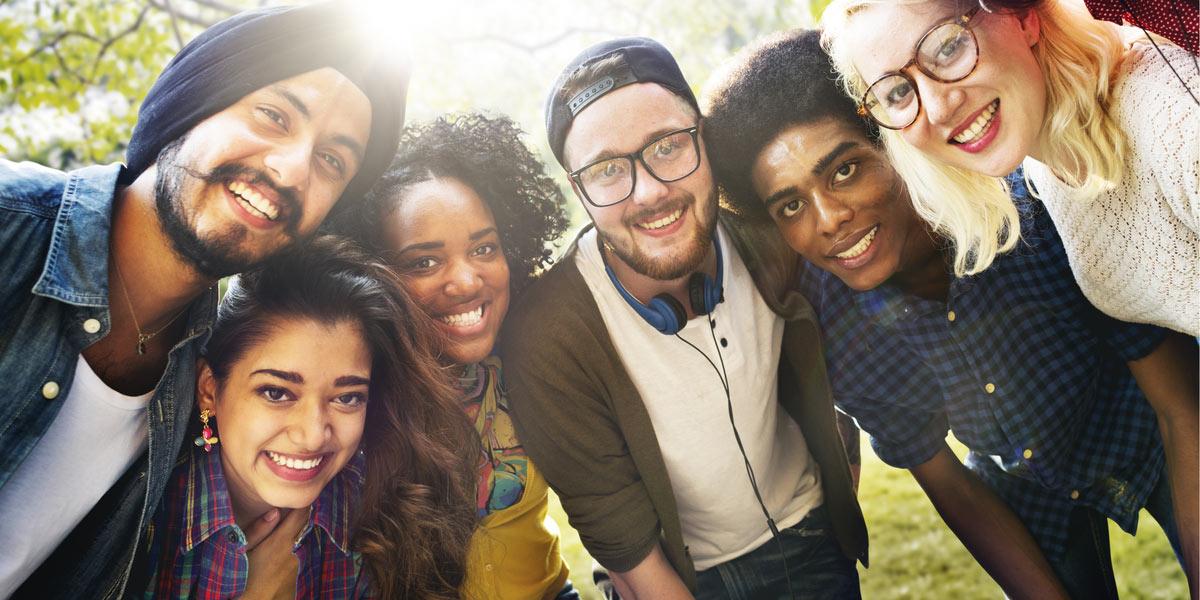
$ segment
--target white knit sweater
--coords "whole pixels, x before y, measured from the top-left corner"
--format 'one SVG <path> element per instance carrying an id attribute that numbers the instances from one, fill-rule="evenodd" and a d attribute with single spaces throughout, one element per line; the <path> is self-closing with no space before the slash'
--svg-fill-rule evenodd
<path id="1" fill-rule="evenodd" d="M 1130 49 L 1116 79 L 1111 112 L 1128 137 L 1129 147 L 1126 172 L 1116 188 L 1090 199 L 1078 197 L 1046 165 L 1028 157 L 1024 162 L 1025 172 L 1059 230 L 1076 280 L 1087 298 L 1100 310 L 1123 321 L 1155 324 L 1196 336 L 1200 335 L 1200 121 L 1200 110 L 1158 52 L 1147 44 Z M 1170 61 L 1183 76 L 1193 93 L 1200 95 L 1200 77 L 1188 52 L 1174 46 L 1160 44 Z"/>

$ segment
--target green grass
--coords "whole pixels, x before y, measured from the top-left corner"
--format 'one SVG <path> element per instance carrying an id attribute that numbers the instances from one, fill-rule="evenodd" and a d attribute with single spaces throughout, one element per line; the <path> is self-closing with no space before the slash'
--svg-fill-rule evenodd
<path id="1" fill-rule="evenodd" d="M 941 520 L 924 494 L 908 472 L 888 467 L 874 455 L 864 439 L 860 500 L 870 532 L 871 569 L 860 569 L 863 597 L 869 599 L 955 599 L 1002 598 L 1002 593 Z M 1137 536 L 1129 536 L 1110 521 L 1111 549 L 1118 587 L 1122 598 L 1151 599 L 1181 599 L 1187 597 L 1186 581 L 1165 537 L 1156 522 L 1143 510 Z M 563 551 L 572 572 L 572 579 L 586 600 L 599 600 L 600 596 L 591 584 L 591 559 L 579 541 L 578 533 L 570 528 L 558 502 L 552 495 L 551 515 L 561 528 Z M 953 449 L 962 456 L 966 450 L 951 439 Z"/>

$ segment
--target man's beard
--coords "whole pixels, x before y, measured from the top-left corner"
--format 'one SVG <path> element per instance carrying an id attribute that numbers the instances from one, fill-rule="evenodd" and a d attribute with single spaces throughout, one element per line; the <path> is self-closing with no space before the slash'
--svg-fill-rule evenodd
<path id="1" fill-rule="evenodd" d="M 293 189 L 275 187 L 268 177 L 255 169 L 235 164 L 225 164 L 205 173 L 177 162 L 178 153 L 186 139 L 186 135 L 165 146 L 158 156 L 156 163 L 155 197 L 156 211 L 160 226 L 169 240 L 175 253 L 204 277 L 216 279 L 246 271 L 267 257 L 266 252 L 257 256 L 251 251 L 242 247 L 250 235 L 245 225 L 237 225 L 201 236 L 195 229 L 195 217 L 199 210 L 199 192 L 205 184 L 223 187 L 240 174 L 257 185 L 268 186 L 276 191 L 283 205 L 281 209 L 285 219 L 283 231 L 290 240 L 284 247 L 295 244 L 300 238 L 298 228 L 300 213 Z M 194 197 L 184 199 L 184 186 L 189 177 L 198 185 Z M 283 247 L 267 250 L 273 254 Z"/>
<path id="2" fill-rule="evenodd" d="M 678 279 L 698 270 L 706 257 L 711 246 L 711 239 L 717 223 L 717 193 L 715 188 L 707 200 L 706 206 L 712 206 L 710 223 L 700 223 L 701 216 L 698 212 L 699 203 L 693 202 L 690 208 L 697 227 L 702 229 L 701 233 L 677 253 L 667 257 L 655 259 L 648 256 L 638 247 L 633 236 L 627 244 L 618 243 L 598 229 L 598 233 L 608 249 L 637 273 L 655 280 L 666 281 Z M 631 215 L 623 220 L 627 228 L 634 229 L 638 220 L 650 216 L 649 212 Z M 686 200 L 669 205 L 672 210 L 687 207 Z M 665 209 L 662 205 L 653 208 L 653 213 L 660 213 Z"/>

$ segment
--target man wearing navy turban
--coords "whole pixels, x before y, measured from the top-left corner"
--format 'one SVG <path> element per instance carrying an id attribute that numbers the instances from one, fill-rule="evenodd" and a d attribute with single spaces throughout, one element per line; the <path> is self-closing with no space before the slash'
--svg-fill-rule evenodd
<path id="1" fill-rule="evenodd" d="M 83 598 L 123 597 L 141 532 L 159 500 L 192 418 L 196 361 L 215 317 L 218 278 L 242 271 L 312 235 L 327 215 L 361 196 L 385 168 L 395 152 L 403 122 L 407 67 L 366 34 L 346 2 L 256 10 L 235 15 L 198 35 L 167 65 L 141 106 L 124 165 L 93 166 L 66 173 L 29 163 L 0 162 L 0 379 L 7 383 L 0 409 L 0 597 Z"/>

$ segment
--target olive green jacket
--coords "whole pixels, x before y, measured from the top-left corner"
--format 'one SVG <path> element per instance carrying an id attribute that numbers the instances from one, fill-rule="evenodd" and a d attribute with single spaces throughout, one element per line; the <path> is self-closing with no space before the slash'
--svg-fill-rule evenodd
<path id="1" fill-rule="evenodd" d="M 559 496 L 570 521 L 593 557 L 610 570 L 627 571 L 638 565 L 657 543 L 689 589 L 696 591 L 696 574 L 683 538 L 672 486 L 646 406 L 626 371 L 583 276 L 576 267 L 574 245 L 559 262 L 527 289 L 506 319 L 499 346 L 518 434 L 528 453 Z M 723 210 L 720 219 L 768 305 L 785 320 L 779 375 L 779 400 L 801 427 L 811 455 L 820 469 L 825 504 L 831 517 L 836 538 L 847 556 L 867 564 L 867 530 L 854 492 L 844 446 L 838 433 L 817 320 L 809 302 L 789 287 L 797 258 L 774 231 L 748 224 Z"/>

